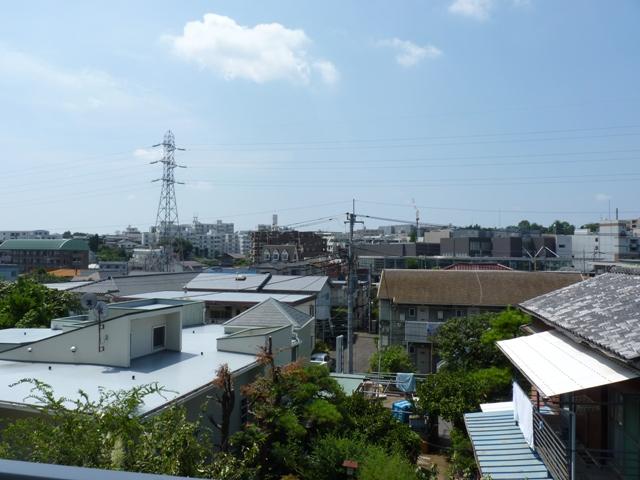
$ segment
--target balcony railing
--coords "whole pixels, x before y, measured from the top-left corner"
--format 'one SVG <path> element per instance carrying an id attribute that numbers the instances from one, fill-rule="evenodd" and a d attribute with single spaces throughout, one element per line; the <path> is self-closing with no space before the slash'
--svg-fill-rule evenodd
<path id="1" fill-rule="evenodd" d="M 570 435 L 565 427 L 568 423 L 569 418 L 563 418 L 563 412 L 559 411 L 553 415 L 543 415 L 534 408 L 533 413 L 534 435 L 534 442 L 535 448 L 555 480 L 572 480 L 571 467 L 571 460 Z"/>

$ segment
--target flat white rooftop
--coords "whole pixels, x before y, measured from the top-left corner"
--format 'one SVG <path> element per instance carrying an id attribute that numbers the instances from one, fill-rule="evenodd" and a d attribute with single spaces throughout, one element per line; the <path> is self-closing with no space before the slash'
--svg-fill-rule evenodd
<path id="1" fill-rule="evenodd" d="M 293 304 L 302 303 L 313 299 L 313 294 L 293 294 L 271 293 L 239 292 L 213 292 L 191 291 L 186 293 L 182 291 L 160 291 L 127 296 L 127 298 L 164 299 L 176 299 L 225 303 L 260 303 L 267 299 L 272 298 L 284 303 Z"/>
<path id="2" fill-rule="evenodd" d="M 34 400 L 25 398 L 29 395 L 30 385 L 24 384 L 12 388 L 8 386 L 24 378 L 35 378 L 52 386 L 56 397 L 78 398 L 79 388 L 87 393 L 91 399 L 98 399 L 100 387 L 110 390 L 121 390 L 156 382 L 168 390 L 161 395 L 152 395 L 147 397 L 139 413 L 144 414 L 161 406 L 171 400 L 187 394 L 204 386 L 215 378 L 215 372 L 220 365 L 227 363 L 232 373 L 255 363 L 255 355 L 224 352 L 217 351 L 217 338 L 224 336 L 224 327 L 218 324 L 183 328 L 182 352 L 164 351 L 132 360 L 130 368 L 121 368 L 96 365 L 84 365 L 6 361 L 0 361 L 0 407 L 10 404 L 25 405 L 35 405 Z"/>

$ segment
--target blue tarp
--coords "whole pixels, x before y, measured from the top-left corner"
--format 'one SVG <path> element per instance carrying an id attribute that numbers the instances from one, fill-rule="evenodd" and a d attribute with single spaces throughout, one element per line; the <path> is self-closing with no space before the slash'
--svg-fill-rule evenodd
<path id="1" fill-rule="evenodd" d="M 408 423 L 412 408 L 412 402 L 405 400 L 401 401 L 397 401 L 392 404 L 392 416 L 401 422 Z"/>
<path id="2" fill-rule="evenodd" d="M 398 389 L 406 393 L 411 393 L 415 392 L 416 388 L 416 382 L 415 377 L 413 373 L 396 373 L 396 385 Z"/>

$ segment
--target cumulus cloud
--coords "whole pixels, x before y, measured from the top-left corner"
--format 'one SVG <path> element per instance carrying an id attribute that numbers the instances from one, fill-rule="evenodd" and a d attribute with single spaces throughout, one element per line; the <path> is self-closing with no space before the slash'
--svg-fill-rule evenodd
<path id="1" fill-rule="evenodd" d="M 479 20 L 485 20 L 489 18 L 490 12 L 494 5 L 492 0 L 455 0 L 448 8 L 451 13 L 469 17 Z"/>
<path id="2" fill-rule="evenodd" d="M 603 193 L 597 193 L 595 196 L 596 201 L 600 202 L 604 202 L 608 201 L 612 199 L 611 195 L 610 195 Z"/>
<path id="3" fill-rule="evenodd" d="M 420 46 L 410 41 L 393 38 L 377 42 L 380 46 L 393 48 L 396 52 L 396 59 L 397 63 L 404 67 L 410 67 L 414 66 L 425 59 L 433 59 L 442 55 L 442 51 L 433 45 L 428 45 Z"/>
<path id="4" fill-rule="evenodd" d="M 259 24 L 252 27 L 238 24 L 234 19 L 222 15 L 207 13 L 201 21 L 190 21 L 184 27 L 182 35 L 165 37 L 171 46 L 172 51 L 179 57 L 197 64 L 206 69 L 214 71 L 228 80 L 239 78 L 261 83 L 277 80 L 286 80 L 308 85 L 316 75 L 323 82 L 328 84 L 335 83 L 338 78 L 337 69 L 330 61 L 311 57 L 307 51 L 312 42 L 302 29 L 289 29 L 279 23 Z"/>

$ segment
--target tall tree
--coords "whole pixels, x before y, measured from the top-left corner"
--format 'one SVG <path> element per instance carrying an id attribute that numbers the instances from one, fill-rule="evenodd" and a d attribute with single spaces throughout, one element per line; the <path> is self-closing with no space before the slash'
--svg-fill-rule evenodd
<path id="1" fill-rule="evenodd" d="M 38 283 L 35 279 L 27 277 L 20 277 L 17 281 L 12 283 L 0 282 L 0 328 L 9 328 L 48 327 L 52 319 L 68 315 L 70 311 L 78 311 L 80 307 L 78 299 L 73 293 L 51 289 Z"/>
<path id="2" fill-rule="evenodd" d="M 215 428 L 219 430 L 221 438 L 219 446 L 221 451 L 227 452 L 229 445 L 230 423 L 231 417 L 235 404 L 235 391 L 233 387 L 233 381 L 231 372 L 226 362 L 216 370 L 216 377 L 212 382 L 216 389 L 214 393 L 214 398 L 221 408 L 221 418 L 219 422 L 211 415 L 207 416 Z"/>

